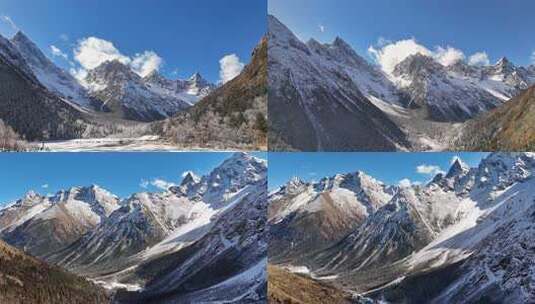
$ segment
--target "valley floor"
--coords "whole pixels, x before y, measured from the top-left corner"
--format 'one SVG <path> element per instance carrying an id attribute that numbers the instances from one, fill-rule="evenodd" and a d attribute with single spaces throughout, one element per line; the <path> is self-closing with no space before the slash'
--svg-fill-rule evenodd
<path id="1" fill-rule="evenodd" d="M 222 149 L 194 147 L 181 147 L 161 139 L 155 135 L 148 135 L 139 137 L 121 137 L 117 138 L 111 137 L 67 140 L 61 141 L 52 141 L 40 143 L 35 142 L 31 144 L 39 150 L 55 152 L 95 152 L 118 151 L 143 152 L 172 152 L 195 151 L 211 151 L 216 150 L 221 151 L 232 150 L 230 149 Z"/>

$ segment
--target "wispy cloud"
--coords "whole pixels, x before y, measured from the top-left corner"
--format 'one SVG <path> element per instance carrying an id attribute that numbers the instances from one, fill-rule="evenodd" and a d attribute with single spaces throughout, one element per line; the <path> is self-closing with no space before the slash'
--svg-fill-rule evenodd
<path id="1" fill-rule="evenodd" d="M 41 187 L 41 188 L 46 189 L 50 188 L 49 187 L 49 184 L 45 183 L 47 184 L 43 184 Z"/>
<path id="2" fill-rule="evenodd" d="M 60 49 L 54 45 L 51 45 L 50 47 L 52 55 L 56 57 L 60 57 L 66 60 L 68 60 L 68 55 L 65 53 Z"/>
<path id="3" fill-rule="evenodd" d="M 12 30 L 16 32 L 20 30 L 19 28 L 13 20 L 9 16 L 5 15 L 1 15 L 0 18 L 0 20 L 8 25 Z"/>
<path id="4" fill-rule="evenodd" d="M 320 32 L 323 33 L 325 32 L 325 26 L 320 24 L 319 27 Z"/>
<path id="5" fill-rule="evenodd" d="M 477 52 L 468 58 L 468 63 L 472 65 L 475 65 L 486 66 L 490 64 L 490 61 L 486 52 Z"/>
<path id="6" fill-rule="evenodd" d="M 159 178 L 155 178 L 151 180 L 145 179 L 141 179 L 139 186 L 144 189 L 148 189 L 150 185 L 151 186 L 163 190 L 167 190 L 171 187 L 176 185 L 175 183 L 169 182 L 163 179 Z"/>
<path id="7" fill-rule="evenodd" d="M 417 173 L 427 175 L 435 175 L 439 173 L 444 173 L 444 171 L 439 167 L 440 166 L 423 164 L 418 166 L 417 167 L 416 169 Z"/>
<path id="8" fill-rule="evenodd" d="M 148 180 L 142 179 L 139 185 L 142 188 L 147 189 L 149 185 L 150 184 Z"/>
<path id="9" fill-rule="evenodd" d="M 151 181 L 151 185 L 162 190 L 167 190 L 171 187 L 177 185 L 173 183 L 166 181 L 162 179 L 157 178 Z"/>
<path id="10" fill-rule="evenodd" d="M 69 37 L 67 34 L 63 33 L 64 34 L 60 34 L 59 39 L 64 42 L 68 42 L 70 38 Z"/>

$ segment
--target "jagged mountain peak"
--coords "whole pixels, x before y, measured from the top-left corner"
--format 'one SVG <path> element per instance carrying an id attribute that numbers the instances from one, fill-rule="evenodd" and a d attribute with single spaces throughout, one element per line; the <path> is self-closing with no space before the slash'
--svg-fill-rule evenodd
<path id="1" fill-rule="evenodd" d="M 444 71 L 444 67 L 433 58 L 430 56 L 419 53 L 411 55 L 406 58 L 394 67 L 393 76 L 398 76 L 409 75 L 413 76 L 420 75 L 420 73 L 432 73 Z"/>
<path id="2" fill-rule="evenodd" d="M 191 77 L 190 75 L 189 81 L 192 82 L 206 82 L 206 81 L 199 72 L 195 72 Z"/>
<path id="3" fill-rule="evenodd" d="M 462 175 L 467 173 L 470 169 L 470 167 L 459 158 L 457 156 L 453 162 L 448 172 L 445 177 L 450 178 Z"/>
<path id="4" fill-rule="evenodd" d="M 300 187 L 306 184 L 300 177 L 296 176 L 293 176 L 286 184 L 286 191 L 290 192 L 298 190 Z"/>
<path id="5" fill-rule="evenodd" d="M 181 186 L 194 183 L 198 183 L 200 181 L 200 177 L 191 171 L 188 171 L 184 176 L 181 183 Z"/>
<path id="6" fill-rule="evenodd" d="M 31 45 L 35 45 L 35 44 L 31 39 L 30 41 L 29 37 L 20 30 L 12 37 L 11 41 L 16 41 L 22 43 L 30 44 Z"/>

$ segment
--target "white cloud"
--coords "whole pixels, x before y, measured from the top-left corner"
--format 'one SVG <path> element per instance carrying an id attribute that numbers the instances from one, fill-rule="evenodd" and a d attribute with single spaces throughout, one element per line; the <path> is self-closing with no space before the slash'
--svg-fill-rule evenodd
<path id="1" fill-rule="evenodd" d="M 142 188 L 147 189 L 149 185 L 150 184 L 148 180 L 142 179 L 139 185 Z"/>
<path id="2" fill-rule="evenodd" d="M 319 27 L 320 32 L 323 33 L 325 32 L 325 26 L 320 24 Z"/>
<path id="3" fill-rule="evenodd" d="M 161 179 L 155 178 L 157 179 L 152 180 L 150 184 L 157 188 L 161 189 L 162 190 L 167 190 L 171 187 L 176 185 L 175 184 Z"/>
<path id="4" fill-rule="evenodd" d="M 59 39 L 60 37 L 60 40 L 65 42 L 69 41 L 69 36 L 67 34 L 63 33 L 64 34 L 60 34 Z"/>
<path id="5" fill-rule="evenodd" d="M 1 15 L 0 18 L 1 21 L 5 23 L 10 27 L 12 31 L 16 32 L 20 30 L 18 26 L 15 23 L 9 16 L 5 15 Z"/>
<path id="6" fill-rule="evenodd" d="M 486 52 L 479 52 L 475 53 L 468 58 L 468 62 L 470 65 L 474 65 L 485 66 L 490 64 L 490 61 Z"/>
<path id="7" fill-rule="evenodd" d="M 233 79 L 240 74 L 245 66 L 245 64 L 240 61 L 239 57 L 235 54 L 225 55 L 219 62 L 220 64 L 220 82 L 223 84 Z"/>
<path id="8" fill-rule="evenodd" d="M 535 64 L 535 52 L 534 50 L 531 56 L 532 65 L 533 64 Z"/>
<path id="9" fill-rule="evenodd" d="M 134 57 L 131 63 L 132 69 L 138 74 L 143 77 L 147 76 L 149 74 L 153 71 L 158 71 L 160 68 L 163 62 L 162 58 L 157 55 L 154 51 L 145 51 L 144 53 L 138 54 Z"/>
<path id="10" fill-rule="evenodd" d="M 129 57 L 122 55 L 119 51 L 113 44 L 114 43 L 95 37 L 91 37 L 80 40 L 78 45 L 74 51 L 74 57 L 79 64 L 86 70 L 94 69 L 104 62 L 109 61 L 117 60 L 124 64 L 128 64 L 132 61 Z"/>
<path id="11" fill-rule="evenodd" d="M 384 45 L 383 47 L 375 48 L 373 45 L 368 48 L 369 53 L 382 68 L 385 72 L 391 74 L 394 70 L 397 65 L 405 59 L 411 55 L 420 54 L 428 56 L 432 56 L 433 54 L 430 50 L 419 44 L 413 39 L 407 39 Z"/>
<path id="12" fill-rule="evenodd" d="M 53 45 L 51 45 L 50 48 L 53 56 L 65 58 L 63 59 L 68 60 L 68 55 L 62 51 L 62 50 L 57 47 Z"/>
<path id="13" fill-rule="evenodd" d="M 405 178 L 405 179 L 400 180 L 398 184 L 400 187 L 405 188 L 411 187 L 412 183 L 409 179 Z"/>
<path id="14" fill-rule="evenodd" d="M 435 57 L 439 63 L 440 63 L 445 66 L 449 66 L 454 64 L 465 59 L 465 56 L 463 52 L 459 50 L 452 47 L 448 46 L 445 48 L 438 46 L 436 49 L 435 53 Z"/>
<path id="15" fill-rule="evenodd" d="M 78 44 L 74 50 L 74 58 L 81 67 L 71 69 L 71 74 L 72 74 L 83 83 L 83 80 L 87 74 L 87 71 L 95 68 L 107 61 L 117 60 L 122 63 L 131 67 L 133 71 L 143 77 L 155 70 L 159 70 L 163 64 L 163 60 L 153 51 L 146 51 L 136 54 L 133 58 L 123 54 L 116 48 L 112 42 L 95 37 L 88 37 L 79 41 Z"/>
<path id="16" fill-rule="evenodd" d="M 391 42 L 380 37 L 376 45 L 368 47 L 368 51 L 370 55 L 381 67 L 386 73 L 391 74 L 394 70 L 396 66 L 408 57 L 412 55 L 419 54 L 432 57 L 442 65 L 447 66 L 466 60 L 465 54 L 460 50 L 450 46 L 443 47 L 441 46 L 437 46 L 432 50 L 416 42 L 414 38 L 402 40 L 395 42 Z M 468 63 L 472 65 L 489 65 L 488 55 L 484 52 L 478 52 L 468 58 Z"/>
<path id="17" fill-rule="evenodd" d="M 45 189 L 49 188 L 49 184 L 44 184 L 41 186 L 44 190 Z"/>
<path id="18" fill-rule="evenodd" d="M 444 173 L 444 172 L 439 166 L 422 164 L 422 165 L 417 166 L 416 171 L 420 174 L 431 175 L 435 175 L 439 173 Z"/>

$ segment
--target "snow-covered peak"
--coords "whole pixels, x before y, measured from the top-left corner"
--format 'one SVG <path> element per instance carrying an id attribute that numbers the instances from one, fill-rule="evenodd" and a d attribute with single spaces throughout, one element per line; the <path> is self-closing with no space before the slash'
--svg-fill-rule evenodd
<path id="1" fill-rule="evenodd" d="M 305 46 L 288 28 L 275 17 L 272 15 L 268 15 L 268 34 L 269 38 L 268 40 L 270 44 L 274 43 L 282 45 L 288 44 L 292 44 L 293 46 L 297 45 L 301 45 Z"/>
<path id="2" fill-rule="evenodd" d="M 73 76 L 57 66 L 45 55 L 33 41 L 20 31 L 11 39 L 11 40 L 29 66 L 31 70 L 40 83 L 50 91 L 55 93 L 68 102 L 72 102 L 79 105 L 87 108 L 91 107 L 91 101 L 86 91 Z"/>
<path id="3" fill-rule="evenodd" d="M 403 76 L 412 78 L 423 77 L 427 77 L 431 74 L 440 73 L 444 73 L 444 67 L 432 57 L 419 53 L 408 56 L 394 68 L 393 75 L 397 77 L 401 77 Z"/>
<path id="4" fill-rule="evenodd" d="M 197 183 L 200 181 L 200 177 L 195 174 L 191 171 L 188 171 L 184 176 L 182 180 L 181 185 L 184 185 L 193 183 Z"/>
<path id="5" fill-rule="evenodd" d="M 459 158 L 455 158 L 448 172 L 445 177 L 448 178 L 452 178 L 466 174 L 470 169 L 470 167 Z"/>
<path id="6" fill-rule="evenodd" d="M 33 190 L 30 190 L 25 194 L 24 199 L 27 200 L 32 200 L 36 198 L 40 198 L 41 197 L 38 193 Z"/>

